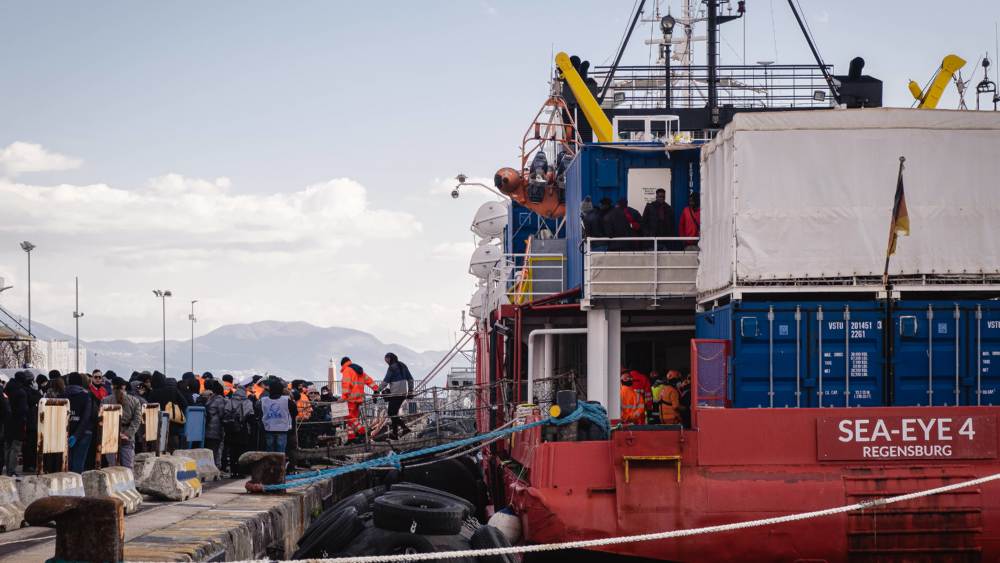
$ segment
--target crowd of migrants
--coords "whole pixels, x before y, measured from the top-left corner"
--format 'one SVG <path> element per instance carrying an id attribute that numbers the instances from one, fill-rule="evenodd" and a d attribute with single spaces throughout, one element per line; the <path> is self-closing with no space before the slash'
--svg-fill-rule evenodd
<path id="1" fill-rule="evenodd" d="M 41 462 L 46 473 L 61 471 L 61 455 L 47 455 L 40 461 L 36 453 L 39 401 L 44 398 L 61 398 L 69 401 L 69 470 L 78 473 L 95 467 L 99 408 L 101 404 L 121 405 L 119 453 L 104 456 L 105 465 L 119 465 L 132 468 L 135 454 L 146 449 L 142 428 L 144 404 L 157 404 L 170 417 L 167 452 L 184 446 L 185 410 L 192 405 L 205 407 L 204 446 L 213 451 L 216 466 L 235 477 L 242 476 L 236 460 L 246 451 L 288 452 L 299 438 L 302 447 L 315 446 L 321 432 L 331 432 L 331 403 L 345 401 L 348 406 L 347 428 L 349 441 L 364 442 L 366 430 L 359 417 L 367 386 L 372 392 L 368 399 L 385 399 L 393 428 L 388 436 L 393 439 L 410 431 L 398 414 L 403 401 L 413 396 L 413 379 L 408 369 L 392 352 L 384 356 L 389 369 L 380 385 L 357 364 L 346 357 L 341 360 L 342 393 L 336 397 L 326 385 L 317 390 L 309 381 L 297 380 L 287 382 L 274 375 L 236 378 L 227 373 L 217 380 L 212 373 L 184 373 L 179 381 L 158 371 L 134 371 L 127 381 L 112 371 L 62 374 L 55 370 L 35 376 L 29 371 L 19 371 L 4 385 L 0 400 L 0 414 L 3 449 L 0 472 L 17 476 L 20 456 L 20 474 L 35 473 Z M 295 433 L 295 422 L 300 423 L 300 432 Z"/>
<path id="2" fill-rule="evenodd" d="M 678 226 L 672 206 L 666 200 L 666 190 L 657 188 L 654 200 L 648 203 L 642 213 L 630 207 L 625 199 L 620 199 L 613 208 L 610 198 L 603 198 L 595 208 L 588 195 L 582 203 L 582 220 L 587 238 L 673 237 L 696 239 L 700 236 L 700 198 L 698 192 L 692 192 L 689 197 L 688 206 L 682 210 Z M 596 249 L 621 250 L 652 250 L 651 243 L 640 241 L 612 241 L 608 243 L 596 243 Z M 696 245 L 695 240 L 670 242 L 658 250 L 682 250 Z"/>
<path id="3" fill-rule="evenodd" d="M 690 375 L 684 376 L 677 370 L 668 370 L 665 376 L 659 370 L 652 370 L 648 376 L 636 370 L 622 368 L 620 392 L 621 420 L 623 424 L 680 424 L 690 428 Z"/>

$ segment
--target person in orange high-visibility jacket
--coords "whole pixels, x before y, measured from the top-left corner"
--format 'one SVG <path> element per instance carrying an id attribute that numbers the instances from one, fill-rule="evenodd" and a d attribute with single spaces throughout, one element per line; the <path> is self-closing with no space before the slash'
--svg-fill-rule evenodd
<path id="1" fill-rule="evenodd" d="M 641 393 L 633 387 L 633 381 L 630 373 L 626 372 L 621 375 L 620 397 L 621 415 L 620 421 L 624 424 L 646 424 L 645 403 Z"/>
<path id="2" fill-rule="evenodd" d="M 638 392 L 642 394 L 642 398 L 645 405 L 645 413 L 650 414 L 653 412 L 653 408 L 652 385 L 649 377 L 642 373 L 636 370 L 629 370 L 633 381 L 633 386 Z"/>
<path id="3" fill-rule="evenodd" d="M 667 383 L 661 385 L 656 388 L 656 395 L 654 399 L 658 405 L 660 421 L 661 424 L 681 424 L 682 420 L 680 414 L 680 395 L 677 385 L 680 380 L 680 373 L 675 370 L 670 370 L 667 375 Z"/>
<path id="4" fill-rule="evenodd" d="M 297 412 L 296 420 L 301 422 L 309 420 L 312 414 L 312 407 L 311 402 L 305 390 L 299 391 L 299 397 L 296 402 Z"/>
<path id="5" fill-rule="evenodd" d="M 341 361 L 342 387 L 342 399 L 348 404 L 348 417 L 347 421 L 348 431 L 348 441 L 356 440 L 365 434 L 366 430 L 359 420 L 361 406 L 364 401 L 365 387 L 369 387 L 373 392 L 377 392 L 379 388 L 373 378 L 366 373 L 362 367 L 354 363 L 347 357 L 343 357 Z"/>
<path id="6" fill-rule="evenodd" d="M 230 374 L 224 374 L 222 377 L 222 383 L 224 391 L 224 395 L 228 397 L 233 393 L 235 385 L 234 384 L 234 377 Z"/>

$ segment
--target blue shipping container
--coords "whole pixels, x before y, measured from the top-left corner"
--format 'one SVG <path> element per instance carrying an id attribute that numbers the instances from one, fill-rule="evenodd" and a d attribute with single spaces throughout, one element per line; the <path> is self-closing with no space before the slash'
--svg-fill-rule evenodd
<path id="1" fill-rule="evenodd" d="M 735 407 L 811 407 L 876 406 L 884 404 L 883 311 L 879 304 L 871 302 L 764 302 L 730 304 L 698 315 L 696 322 L 696 338 L 726 338 L 732 341 L 733 356 L 730 363 L 730 399 Z"/>
<path id="2" fill-rule="evenodd" d="M 986 405 L 999 404 L 1000 371 L 992 365 L 994 361 L 1000 361 L 1000 305 L 995 301 L 959 300 L 938 300 L 934 301 L 899 301 L 893 305 L 893 380 L 895 405 Z"/>
<path id="3" fill-rule="evenodd" d="M 700 173 L 699 159 L 700 149 L 665 152 L 661 145 L 626 143 L 608 144 L 587 144 L 579 151 L 567 171 L 566 178 L 566 231 L 568 253 L 567 262 L 567 288 L 582 286 L 583 268 L 583 233 L 581 217 L 581 205 L 584 199 L 589 196 L 594 206 L 598 206 L 601 200 L 606 197 L 613 202 L 627 197 L 629 170 L 645 168 L 668 168 L 671 174 L 669 201 L 674 209 L 675 219 L 679 225 L 680 215 L 687 203 L 690 191 L 699 191 Z"/>

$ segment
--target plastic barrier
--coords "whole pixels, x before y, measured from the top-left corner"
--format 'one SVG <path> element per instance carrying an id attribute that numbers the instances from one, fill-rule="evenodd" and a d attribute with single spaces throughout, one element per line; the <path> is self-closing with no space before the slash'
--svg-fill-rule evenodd
<path id="1" fill-rule="evenodd" d="M 199 478 L 202 482 L 211 481 L 215 481 L 221 479 L 221 471 L 216 467 L 212 450 L 204 448 L 195 448 L 197 449 L 179 450 L 175 450 L 172 455 L 186 457 L 195 460 Z"/>
<path id="2" fill-rule="evenodd" d="M 75 496 L 82 497 L 86 495 L 81 475 L 76 473 L 68 472 L 59 472 L 50 474 L 21 477 L 17 482 L 18 495 L 22 503 L 26 506 L 39 499 L 51 496 Z"/>
<path id="3" fill-rule="evenodd" d="M 63 471 L 68 471 L 68 437 L 67 433 L 69 414 L 69 403 L 68 399 L 46 398 L 39 401 L 37 420 L 38 429 L 37 436 L 37 459 L 42 460 L 44 454 L 60 454 L 62 458 L 60 466 Z M 39 473 L 44 465 L 40 460 L 37 465 Z"/>
<path id="4" fill-rule="evenodd" d="M 200 496 L 202 491 L 202 485 L 198 476 L 196 462 L 191 458 L 169 455 L 145 459 L 143 463 L 142 476 L 136 483 L 138 490 L 142 493 L 153 495 L 168 500 L 181 501 Z"/>
<path id="5" fill-rule="evenodd" d="M 14 477 L 0 477 L 0 532 L 4 532 L 18 529 L 24 524 L 24 516 L 25 506 L 20 500 Z"/>
<path id="6" fill-rule="evenodd" d="M 184 438 L 189 449 L 196 442 L 203 446 L 205 438 L 205 421 L 206 423 L 205 407 L 199 406 L 193 406 L 187 408 L 185 412 L 186 420 L 184 427 Z"/>
<path id="7" fill-rule="evenodd" d="M 138 510 L 142 503 L 142 495 L 137 491 L 134 477 L 132 471 L 125 467 L 110 467 L 97 470 L 86 471 L 82 475 L 86 496 L 91 497 L 112 497 L 123 501 L 126 515 Z"/>
<path id="8" fill-rule="evenodd" d="M 160 413 L 159 436 L 158 449 L 158 453 L 167 451 L 170 425 L 169 420 L 169 413 L 162 411 Z"/>
<path id="9" fill-rule="evenodd" d="M 160 412 L 160 406 L 156 403 L 144 405 L 143 414 L 143 426 L 144 430 L 143 439 L 147 446 L 157 443 L 159 434 L 160 422 L 161 417 Z"/>
<path id="10" fill-rule="evenodd" d="M 95 467 L 100 468 L 102 465 L 103 455 L 116 455 L 119 449 L 120 427 L 120 421 L 122 413 L 122 409 L 121 405 L 101 405 L 98 417 L 98 434 L 101 439 L 97 442 Z"/>

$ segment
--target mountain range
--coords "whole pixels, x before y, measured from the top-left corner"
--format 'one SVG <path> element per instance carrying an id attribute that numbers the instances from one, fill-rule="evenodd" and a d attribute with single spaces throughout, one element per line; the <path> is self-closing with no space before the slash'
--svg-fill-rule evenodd
<path id="1" fill-rule="evenodd" d="M 195 338 L 194 355 L 194 372 L 210 371 L 218 377 L 225 373 L 237 375 L 274 374 L 286 379 L 303 379 L 313 381 L 326 381 L 329 363 L 332 357 L 338 370 L 340 358 L 345 355 L 364 367 L 367 373 L 380 380 L 385 372 L 384 353 L 393 351 L 410 369 L 415 378 L 420 379 L 445 355 L 444 351 L 417 352 L 402 345 L 384 343 L 370 333 L 342 327 L 320 327 L 304 322 L 261 321 L 252 323 L 225 325 Z M 163 370 L 163 341 L 137 342 L 127 340 L 81 341 L 81 347 L 86 348 L 88 369 L 112 370 L 127 379 L 133 370 Z M 191 371 L 191 340 L 166 340 L 167 374 L 178 379 L 182 372 Z M 72 343 L 74 338 L 37 322 L 33 323 L 34 336 L 41 340 L 68 340 Z"/>

